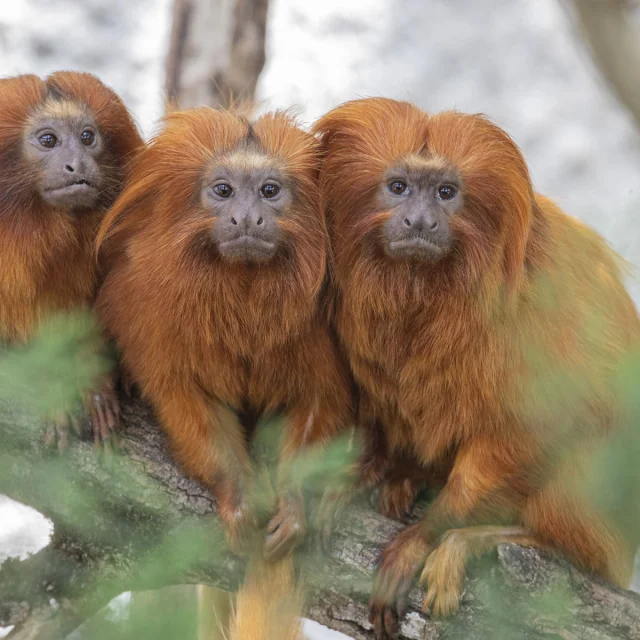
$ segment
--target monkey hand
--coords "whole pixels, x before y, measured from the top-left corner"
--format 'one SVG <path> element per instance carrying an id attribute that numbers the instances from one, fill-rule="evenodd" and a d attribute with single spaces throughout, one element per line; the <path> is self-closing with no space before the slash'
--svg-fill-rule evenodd
<path id="1" fill-rule="evenodd" d="M 80 423 L 76 416 L 65 411 L 60 411 L 45 420 L 45 427 L 44 442 L 46 447 L 51 450 L 56 450 L 61 454 L 69 448 L 69 435 L 72 430 L 75 435 L 79 437 L 81 433 Z"/>
<path id="2" fill-rule="evenodd" d="M 268 523 L 266 529 L 264 552 L 265 560 L 274 561 L 284 556 L 299 544 L 306 534 L 306 519 L 302 494 L 289 493 L 279 499 L 277 512 Z"/>
<path id="3" fill-rule="evenodd" d="M 376 640 L 392 640 L 397 638 L 400 628 L 400 623 L 407 610 L 407 596 L 414 578 L 423 564 L 430 550 L 430 546 L 425 538 L 421 524 L 417 523 L 401 531 L 382 553 L 375 579 L 369 604 L 369 619 L 374 628 L 374 636 Z"/>
<path id="4" fill-rule="evenodd" d="M 220 508 L 220 515 L 224 523 L 226 538 L 232 552 L 238 556 L 245 556 L 255 547 L 258 528 L 258 522 L 254 514 L 247 503 L 243 502 L 233 508 Z"/>
<path id="5" fill-rule="evenodd" d="M 98 391 L 92 392 L 88 395 L 87 402 L 94 443 L 96 448 L 102 447 L 105 452 L 116 450 L 119 444 L 117 431 L 120 425 L 120 407 L 113 379 L 109 378 Z"/>

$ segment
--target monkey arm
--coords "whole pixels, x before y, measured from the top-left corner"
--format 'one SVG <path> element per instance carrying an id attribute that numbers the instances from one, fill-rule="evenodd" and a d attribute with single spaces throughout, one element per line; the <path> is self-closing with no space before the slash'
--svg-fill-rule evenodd
<path id="1" fill-rule="evenodd" d="M 277 487 L 279 499 L 277 512 L 268 525 L 265 552 L 268 557 L 279 557 L 291 549 L 305 534 L 306 522 L 302 489 L 303 480 L 295 479 L 290 472 L 297 456 L 307 447 L 316 447 L 325 445 L 338 435 L 346 431 L 353 424 L 353 403 L 350 380 L 347 371 L 339 357 L 335 346 L 325 330 L 318 330 L 311 335 L 304 352 L 314 356 L 313 369 L 308 368 L 298 373 L 302 391 L 291 404 L 287 414 L 280 455 Z M 338 493 L 339 486 L 328 488 L 329 492 Z"/>
<path id="2" fill-rule="evenodd" d="M 220 404 L 207 398 L 195 383 L 187 384 L 183 381 L 174 380 L 163 393 L 158 394 L 152 399 L 167 434 L 174 454 L 187 472 L 210 488 L 217 498 L 219 513 L 225 523 L 230 541 L 235 550 L 241 549 L 252 522 L 244 494 L 246 483 L 252 472 L 252 468 L 245 438 L 236 416 L 232 411 Z"/>
<path id="3" fill-rule="evenodd" d="M 473 441 L 456 455 L 449 478 L 443 489 L 430 506 L 421 520 L 401 531 L 382 553 L 370 603 L 370 619 L 375 628 L 376 638 L 394 637 L 404 610 L 406 595 L 416 574 L 420 571 L 427 557 L 437 546 L 440 536 L 449 529 L 460 527 L 473 520 L 493 515 L 503 521 L 515 516 L 517 500 L 516 490 L 512 483 L 518 468 L 518 457 L 507 453 L 498 443 L 479 438 Z"/>

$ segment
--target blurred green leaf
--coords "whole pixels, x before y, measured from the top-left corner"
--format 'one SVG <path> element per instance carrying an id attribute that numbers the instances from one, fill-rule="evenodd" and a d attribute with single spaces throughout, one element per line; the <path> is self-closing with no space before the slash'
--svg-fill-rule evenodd
<path id="1" fill-rule="evenodd" d="M 73 412 L 78 410 L 86 393 L 97 385 L 102 377 L 108 373 L 112 365 L 112 360 L 107 354 L 99 329 L 92 315 L 86 312 L 59 313 L 43 322 L 34 338 L 27 345 L 12 347 L 0 357 L 0 394 L 5 399 L 18 404 L 42 416 L 58 412 Z"/>

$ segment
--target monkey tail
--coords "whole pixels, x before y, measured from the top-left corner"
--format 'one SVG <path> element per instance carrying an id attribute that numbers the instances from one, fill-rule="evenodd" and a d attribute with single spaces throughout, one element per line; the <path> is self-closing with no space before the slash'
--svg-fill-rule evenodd
<path id="1" fill-rule="evenodd" d="M 228 640 L 303 640 L 301 617 L 304 601 L 302 592 L 294 576 L 294 566 L 292 553 L 275 562 L 267 562 L 257 552 L 249 559 L 244 582 L 237 595 L 236 602 L 232 609 L 229 629 Z"/>

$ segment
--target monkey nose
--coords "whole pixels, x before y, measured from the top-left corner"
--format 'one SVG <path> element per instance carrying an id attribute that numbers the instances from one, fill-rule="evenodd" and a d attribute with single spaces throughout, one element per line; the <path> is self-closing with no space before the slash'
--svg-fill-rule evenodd
<path id="1" fill-rule="evenodd" d="M 423 231 L 434 232 L 437 230 L 439 225 L 437 220 L 430 216 L 419 215 L 411 215 L 404 218 L 403 224 L 406 228 L 418 233 Z"/>
<path id="2" fill-rule="evenodd" d="M 249 213 L 247 214 L 237 214 L 231 217 L 230 220 L 231 225 L 238 226 L 246 231 L 248 231 L 255 227 L 263 226 L 264 222 L 263 217 L 258 214 L 253 214 Z"/>

